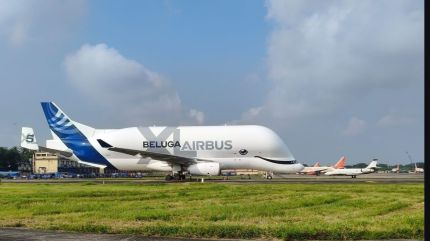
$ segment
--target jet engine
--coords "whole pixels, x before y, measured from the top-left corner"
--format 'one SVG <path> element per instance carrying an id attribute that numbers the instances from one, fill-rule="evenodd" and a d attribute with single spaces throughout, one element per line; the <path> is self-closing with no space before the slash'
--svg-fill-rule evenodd
<path id="1" fill-rule="evenodd" d="M 215 175 L 219 175 L 220 173 L 220 168 L 219 163 L 211 162 L 202 162 L 200 163 L 194 164 L 189 166 L 187 170 L 192 175 L 208 175 L 210 176 Z"/>

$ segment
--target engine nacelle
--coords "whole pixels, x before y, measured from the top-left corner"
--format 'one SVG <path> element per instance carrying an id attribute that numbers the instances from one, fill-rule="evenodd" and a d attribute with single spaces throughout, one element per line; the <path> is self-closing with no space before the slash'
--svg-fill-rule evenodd
<path id="1" fill-rule="evenodd" d="M 194 164 L 189 166 L 187 170 L 192 175 L 208 175 L 210 176 L 215 175 L 219 175 L 220 173 L 220 168 L 219 163 L 211 162 L 202 162 L 200 163 Z"/>

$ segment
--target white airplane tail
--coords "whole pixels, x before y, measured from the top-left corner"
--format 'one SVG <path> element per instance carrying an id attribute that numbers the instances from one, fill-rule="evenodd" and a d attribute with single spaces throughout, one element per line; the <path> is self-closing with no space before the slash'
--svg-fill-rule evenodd
<path id="1" fill-rule="evenodd" d="M 31 150 L 38 150 L 39 148 L 39 147 L 36 141 L 36 137 L 34 133 L 33 128 L 29 127 L 22 127 L 21 137 L 21 141 L 20 146 L 23 148 Z"/>
<path id="2" fill-rule="evenodd" d="M 377 161 L 375 160 L 373 161 L 365 168 L 370 169 L 376 169 L 377 167 Z"/>

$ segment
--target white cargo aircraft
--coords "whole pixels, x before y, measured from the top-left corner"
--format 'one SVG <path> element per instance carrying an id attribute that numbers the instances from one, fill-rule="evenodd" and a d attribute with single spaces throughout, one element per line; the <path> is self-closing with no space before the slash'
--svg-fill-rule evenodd
<path id="1" fill-rule="evenodd" d="M 38 145 L 32 128 L 26 127 L 22 128 L 21 146 L 28 149 L 52 152 L 64 157 L 89 165 L 101 168 L 109 167 L 120 170 L 135 171 L 151 170 L 172 172 L 165 180 L 178 179 L 184 179 L 186 174 L 193 175 L 219 175 L 222 169 L 254 169 L 277 173 L 297 173 L 305 167 L 298 163 L 288 148 L 275 132 L 265 127 L 253 125 L 219 126 L 190 126 L 168 127 L 135 127 L 119 129 L 96 129 L 71 120 L 54 102 L 42 102 L 41 104 L 54 140 L 47 140 L 45 148 Z"/>
<path id="2" fill-rule="evenodd" d="M 377 162 L 378 161 L 374 160 L 365 168 L 352 168 L 338 169 L 334 169 L 336 170 L 326 172 L 325 175 L 332 176 L 351 176 L 352 178 L 356 178 L 357 175 L 367 174 L 375 172 L 378 167 L 377 166 Z"/>

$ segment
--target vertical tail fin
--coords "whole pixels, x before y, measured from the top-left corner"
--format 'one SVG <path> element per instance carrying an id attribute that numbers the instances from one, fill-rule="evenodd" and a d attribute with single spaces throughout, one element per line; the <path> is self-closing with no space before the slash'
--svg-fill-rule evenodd
<path id="1" fill-rule="evenodd" d="M 320 167 L 320 162 L 319 161 L 315 163 L 314 166 L 315 167 Z"/>
<path id="2" fill-rule="evenodd" d="M 50 128 L 61 140 L 68 139 L 80 139 L 85 138 L 81 135 L 87 135 L 91 134 L 95 130 L 92 128 L 73 121 L 53 102 L 42 102 L 41 104 L 47 121 Z"/>
<path id="3" fill-rule="evenodd" d="M 340 169 L 344 168 L 346 160 L 346 157 L 344 156 L 342 156 L 334 166 L 335 169 Z"/>
<path id="4" fill-rule="evenodd" d="M 365 168 L 370 169 L 376 169 L 377 167 L 377 160 L 374 159 L 371 163 L 370 161 L 370 164 Z"/>
<path id="5" fill-rule="evenodd" d="M 95 129 L 71 120 L 59 107 L 52 102 L 42 102 L 41 104 L 50 129 L 54 132 L 69 149 L 73 151 L 73 154 L 82 161 L 84 161 L 95 164 L 107 166 L 112 166 L 107 159 L 98 152 L 91 144 L 88 139 L 94 133 Z"/>
<path id="6" fill-rule="evenodd" d="M 71 119 L 57 106 L 52 102 L 42 102 L 41 104 L 47 121 L 50 128 L 61 140 L 68 139 L 74 139 L 79 138 L 80 134 L 79 130 L 75 127 Z"/>
<path id="7" fill-rule="evenodd" d="M 29 127 L 22 127 L 21 135 L 21 139 L 20 146 L 23 148 L 31 150 L 37 150 L 39 149 L 38 145 L 36 141 L 36 137 L 34 133 L 33 128 Z"/>

